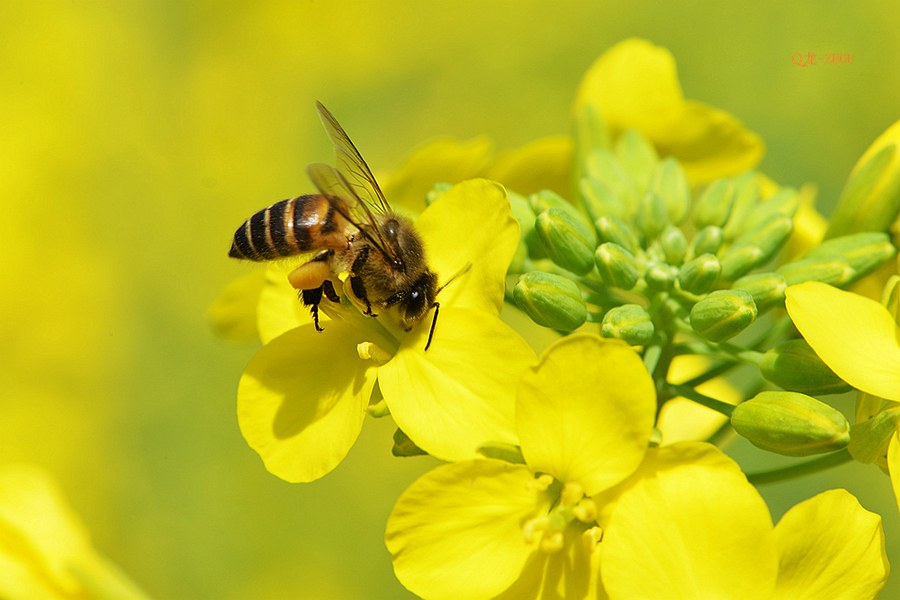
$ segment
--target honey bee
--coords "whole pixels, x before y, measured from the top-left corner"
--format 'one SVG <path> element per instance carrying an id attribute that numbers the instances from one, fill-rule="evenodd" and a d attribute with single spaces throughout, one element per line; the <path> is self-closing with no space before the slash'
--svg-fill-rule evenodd
<path id="1" fill-rule="evenodd" d="M 436 297 L 440 290 L 437 276 L 428 266 L 422 241 L 411 222 L 391 209 L 369 168 L 337 120 L 321 103 L 317 102 L 318 113 L 333 143 L 339 169 L 322 163 L 313 163 L 307 166 L 308 175 L 320 193 L 302 196 L 278 202 L 254 214 L 235 233 L 229 257 L 254 261 L 269 261 L 304 253 L 317 252 L 312 258 L 289 274 L 288 281 L 298 290 L 302 303 L 310 309 L 316 329 L 321 332 L 318 310 L 323 296 L 334 303 L 340 300 L 330 277 L 348 272 L 352 291 L 365 307 L 364 315 L 378 317 L 372 310 L 395 310 L 400 326 L 407 331 L 420 322 L 433 307 L 434 315 L 425 350 L 430 346 L 434 333 L 439 307 Z"/>

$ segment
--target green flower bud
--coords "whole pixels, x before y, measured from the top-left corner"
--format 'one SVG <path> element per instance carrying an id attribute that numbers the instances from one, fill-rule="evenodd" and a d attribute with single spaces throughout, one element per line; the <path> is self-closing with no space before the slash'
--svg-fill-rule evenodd
<path id="1" fill-rule="evenodd" d="M 650 289 L 656 292 L 664 292 L 670 290 L 674 284 L 678 272 L 677 268 L 664 263 L 651 262 L 644 274 L 645 282 Z"/>
<path id="2" fill-rule="evenodd" d="M 524 272 L 529 261 L 530 250 L 529 239 L 532 245 L 541 245 L 534 229 L 535 217 L 526 198 L 512 191 L 507 191 L 511 206 L 511 215 L 518 222 L 520 230 L 520 236 L 518 245 L 512 261 L 508 270 L 509 273 L 520 273 Z M 543 254 L 543 249 L 541 249 L 541 257 Z"/>
<path id="3" fill-rule="evenodd" d="M 793 222 L 791 218 L 783 215 L 773 214 L 759 223 L 756 227 L 747 231 L 735 240 L 734 245 L 739 246 L 745 244 L 754 245 L 760 248 L 762 252 L 761 256 L 756 266 L 760 266 L 772 258 L 788 239 L 793 230 Z"/>
<path id="4" fill-rule="evenodd" d="M 654 331 L 654 326 L 648 312 L 641 306 L 634 304 L 626 304 L 612 309 L 604 315 L 601 327 L 601 333 L 603 337 L 620 339 L 631 345 L 640 346 L 647 345 L 652 338 Z"/>
<path id="5" fill-rule="evenodd" d="M 392 455 L 399 457 L 406 457 L 428 455 L 425 451 L 416 446 L 414 442 L 401 430 L 398 428 L 393 436 L 394 444 L 392 448 Z"/>
<path id="6" fill-rule="evenodd" d="M 452 184 L 444 182 L 440 182 L 434 184 L 431 190 L 426 193 L 425 202 L 427 206 L 431 204 L 436 200 L 442 196 L 454 186 Z"/>
<path id="7" fill-rule="evenodd" d="M 807 258 L 791 262 L 780 267 L 775 271 L 784 277 L 788 286 L 810 281 L 817 281 L 840 287 L 853 279 L 854 271 L 848 262 L 841 258 L 831 258 Z"/>
<path id="8" fill-rule="evenodd" d="M 681 224 L 687 216 L 691 203 L 691 196 L 690 187 L 683 167 L 675 158 L 668 157 L 656 166 L 650 189 L 661 197 L 667 209 L 668 219 L 675 224 Z"/>
<path id="9" fill-rule="evenodd" d="M 512 444 L 497 442 L 482 445 L 476 449 L 478 453 L 487 458 L 496 458 L 514 464 L 525 464 L 525 460 L 520 447 Z"/>
<path id="10" fill-rule="evenodd" d="M 900 425 L 900 407 L 894 407 L 877 413 L 873 417 L 851 426 L 851 440 L 847 449 L 855 460 L 868 464 L 878 461 L 885 456 L 891 438 Z"/>
<path id="11" fill-rule="evenodd" d="M 793 339 L 782 343 L 765 353 L 759 366 L 760 371 L 765 379 L 789 391 L 812 395 L 838 394 L 850 391 L 851 387 L 837 376 L 818 356 L 804 339 Z"/>
<path id="12" fill-rule="evenodd" d="M 625 210 L 624 214 L 616 215 L 625 220 L 630 220 L 632 207 L 636 205 L 637 201 L 640 196 L 634 183 L 612 153 L 606 150 L 594 150 L 586 158 L 584 166 L 584 175 L 591 179 L 604 183 L 615 197 L 619 199 Z"/>
<path id="13" fill-rule="evenodd" d="M 626 209 L 623 203 L 603 182 L 588 178 L 582 178 L 579 183 L 578 190 L 580 198 L 589 218 L 594 222 L 603 217 L 609 215 L 618 218 L 623 218 L 626 213 Z"/>
<path id="14" fill-rule="evenodd" d="M 587 310 L 579 288 L 576 283 L 565 277 L 541 271 L 532 271 L 521 276 L 513 291 L 513 296 L 517 306 L 539 325 L 565 331 L 575 330 L 587 320 Z"/>
<path id="15" fill-rule="evenodd" d="M 596 239 L 592 231 L 579 220 L 573 217 L 567 211 L 554 207 L 546 210 L 538 215 L 535 226 L 539 238 L 548 256 L 558 265 L 578 275 L 584 275 L 591 271 L 594 265 L 593 254 L 597 246 Z"/>
<path id="16" fill-rule="evenodd" d="M 648 192 L 641 200 L 638 205 L 635 217 L 637 227 L 647 241 L 653 240 L 662 232 L 669 223 L 668 210 L 662 198 L 657 194 L 653 192 Z"/>
<path id="17" fill-rule="evenodd" d="M 693 306 L 690 315 L 690 323 L 695 332 L 713 342 L 721 342 L 731 338 L 742 331 L 754 321 L 757 315 L 757 308 L 750 294 L 741 290 L 722 290 L 712 292 Z"/>
<path id="18" fill-rule="evenodd" d="M 792 392 L 763 392 L 737 406 L 730 419 L 735 431 L 759 448 L 782 455 L 799 457 L 832 452 L 846 447 L 850 441 L 850 428 L 848 422 L 839 411 L 809 396 Z"/>
<path id="19" fill-rule="evenodd" d="M 732 208 L 734 197 L 734 185 L 731 179 L 721 179 L 711 183 L 700 196 L 692 210 L 692 221 L 698 229 L 714 226 L 718 228 L 722 227 L 727 221 Z"/>
<path id="20" fill-rule="evenodd" d="M 734 187 L 734 197 L 730 214 L 727 222 L 723 227 L 724 239 L 733 240 L 746 230 L 749 214 L 756 210 L 759 203 L 759 191 L 754 172 L 749 172 L 732 179 Z"/>
<path id="21" fill-rule="evenodd" d="M 896 249 L 891 242 L 888 234 L 879 232 L 861 232 L 827 240 L 807 253 L 804 258 L 809 259 L 820 259 L 834 257 L 846 260 L 854 271 L 853 276 L 844 285 L 851 283 L 872 272 L 885 262 L 894 257 Z"/>
<path id="22" fill-rule="evenodd" d="M 792 219 L 799 207 L 800 203 L 800 196 L 796 189 L 789 187 L 784 187 L 770 199 L 757 203 L 759 204 L 746 214 L 746 220 L 744 224 L 743 231 L 750 231 L 760 226 L 763 222 L 767 221 L 774 215 L 785 216 Z"/>
<path id="23" fill-rule="evenodd" d="M 757 246 L 752 244 L 747 244 L 739 246 L 733 247 L 723 253 L 719 258 L 722 271 L 720 276 L 722 281 L 732 281 L 748 272 L 761 262 L 764 255 L 763 250 Z"/>
<path id="24" fill-rule="evenodd" d="M 620 163 L 635 184 L 640 194 L 646 193 L 649 187 L 651 178 L 659 158 L 654 146 L 636 130 L 628 129 L 616 140 L 615 153 Z"/>
<path id="25" fill-rule="evenodd" d="M 528 197 L 528 201 L 532 210 L 535 215 L 539 215 L 550 208 L 555 208 L 565 212 L 570 217 L 589 227 L 590 223 L 587 218 L 577 207 L 554 192 L 546 189 L 533 194 Z"/>
<path id="26" fill-rule="evenodd" d="M 611 147 L 611 136 L 605 122 L 599 114 L 594 106 L 590 104 L 586 104 L 575 117 L 575 129 L 574 133 L 578 163 L 583 164 L 587 156 L 595 149 L 606 149 Z"/>
<path id="27" fill-rule="evenodd" d="M 678 228 L 669 224 L 659 237 L 658 241 L 662 249 L 667 263 L 671 265 L 678 265 L 682 263 L 687 252 L 687 240 L 682 231 Z"/>
<path id="28" fill-rule="evenodd" d="M 717 226 L 708 226 L 698 231 L 695 235 L 691 245 L 691 255 L 698 256 L 702 254 L 716 254 L 719 250 L 723 241 L 723 230 Z"/>
<path id="29" fill-rule="evenodd" d="M 705 294 L 711 290 L 718 280 L 721 272 L 721 267 L 717 258 L 711 254 L 703 254 L 684 264 L 679 270 L 677 278 L 680 288 L 685 291 L 697 295 Z"/>
<path id="30" fill-rule="evenodd" d="M 634 256 L 629 251 L 615 243 L 603 243 L 596 251 L 594 257 L 598 271 L 605 285 L 628 290 L 632 289 L 639 279 L 640 275 Z"/>
<path id="31" fill-rule="evenodd" d="M 895 219 L 900 208 L 900 171 L 897 167 L 898 150 L 895 143 L 887 143 L 862 165 L 857 164 L 842 192 L 824 238 L 829 239 L 856 232 L 867 231 L 886 232 Z M 878 145 L 881 137 L 872 146 Z"/>
<path id="32" fill-rule="evenodd" d="M 601 217 L 595 221 L 595 227 L 602 242 L 609 242 L 617 244 L 634 254 L 641 248 L 638 234 L 633 227 L 616 217 L 611 215 Z"/>
<path id="33" fill-rule="evenodd" d="M 783 307 L 785 300 L 785 292 L 787 285 L 783 276 L 777 273 L 762 273 L 745 276 L 735 281 L 731 289 L 739 289 L 750 293 L 757 307 L 759 314 L 778 306 Z"/>

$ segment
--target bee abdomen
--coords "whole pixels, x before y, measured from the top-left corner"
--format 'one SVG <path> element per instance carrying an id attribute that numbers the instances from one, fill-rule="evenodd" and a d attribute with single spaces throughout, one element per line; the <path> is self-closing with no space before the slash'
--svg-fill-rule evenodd
<path id="1" fill-rule="evenodd" d="M 272 260 L 318 249 L 316 235 L 331 216 L 330 206 L 327 200 L 319 195 L 307 195 L 278 202 L 267 208 L 256 213 L 241 226 L 235 233 L 229 256 L 233 258 L 256 261 Z"/>

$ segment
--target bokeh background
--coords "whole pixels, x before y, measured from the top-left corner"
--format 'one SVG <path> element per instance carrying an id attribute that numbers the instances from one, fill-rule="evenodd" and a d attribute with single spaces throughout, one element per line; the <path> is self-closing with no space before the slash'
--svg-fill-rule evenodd
<path id="1" fill-rule="evenodd" d="M 0 462 L 35 462 L 52 472 L 92 533 L 94 544 L 153 596 L 162 599 L 356 599 L 412 597 L 395 581 L 383 542 L 383 524 L 403 487 L 434 464 L 430 459 L 390 459 L 390 423 L 369 421 L 346 461 L 320 482 L 293 486 L 270 475 L 240 435 L 235 414 L 237 380 L 257 346 L 225 344 L 211 333 L 205 310 L 226 282 L 253 269 L 225 258 L 233 231 L 249 214 L 275 201 L 310 191 L 303 167 L 333 157 L 313 106 L 320 99 L 337 115 L 374 169 L 389 172 L 413 146 L 436 135 L 490 136 L 501 151 L 547 134 L 567 133 L 570 104 L 582 73 L 607 47 L 629 36 L 642 36 L 674 52 L 686 97 L 730 111 L 765 139 L 769 150 L 761 168 L 782 184 L 817 183 L 822 211 L 829 212 L 854 162 L 875 137 L 900 117 L 899 4 L 884 2 L 568 2 L 461 0 L 451 3 L 344 0 L 284 2 L 58 1 L 7 0 L 0 5 L 0 203 Z M 792 484 L 763 488 L 775 520 L 793 504 L 829 487 L 848 487 L 867 509 L 883 514 L 891 561 L 900 565 L 900 523 L 888 480 L 874 467 L 854 464 Z M 738 443 L 731 451 L 751 470 L 760 455 Z M 797 53 L 819 55 L 819 65 L 798 68 L 790 58 Z M 853 54 L 853 64 L 826 65 L 827 53 Z M 895 574 L 883 598 L 900 597 L 900 578 Z"/>

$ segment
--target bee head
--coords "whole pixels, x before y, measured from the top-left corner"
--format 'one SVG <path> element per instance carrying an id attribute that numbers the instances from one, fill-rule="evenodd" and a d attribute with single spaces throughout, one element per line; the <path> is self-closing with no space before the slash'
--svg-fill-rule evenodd
<path id="1" fill-rule="evenodd" d="M 403 302 L 404 320 L 410 327 L 419 321 L 434 305 L 437 292 L 437 277 L 429 271 L 426 271 L 416 282 L 406 295 Z"/>

